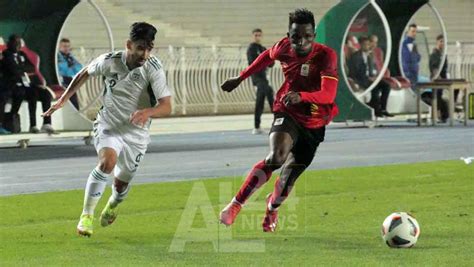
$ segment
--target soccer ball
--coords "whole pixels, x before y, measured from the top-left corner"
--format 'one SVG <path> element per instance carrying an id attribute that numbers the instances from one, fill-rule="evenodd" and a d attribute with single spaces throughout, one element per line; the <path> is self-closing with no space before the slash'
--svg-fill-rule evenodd
<path id="1" fill-rule="evenodd" d="M 388 216 L 384 221 L 382 227 L 382 236 L 384 240 L 389 247 L 396 248 L 408 248 L 413 247 L 416 243 L 420 234 L 420 229 L 419 225 L 417 221 L 414 217 L 409 214 L 405 212 L 395 212 Z"/>

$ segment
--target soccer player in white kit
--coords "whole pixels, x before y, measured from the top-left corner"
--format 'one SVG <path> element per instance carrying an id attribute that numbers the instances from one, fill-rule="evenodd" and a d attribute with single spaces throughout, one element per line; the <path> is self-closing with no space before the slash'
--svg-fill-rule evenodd
<path id="1" fill-rule="evenodd" d="M 117 205 L 124 200 L 130 189 L 130 183 L 146 151 L 150 140 L 148 131 L 152 118 L 167 117 L 171 111 L 171 95 L 166 83 L 165 73 L 159 60 L 150 54 L 153 48 L 156 31 L 156 27 L 144 22 L 136 22 L 131 27 L 130 36 L 126 43 L 126 50 L 113 52 L 102 55 L 93 61 L 76 75 L 67 89 L 55 105 L 42 115 L 49 116 L 55 111 L 61 108 L 76 92 L 90 76 L 101 76 L 104 82 L 103 106 L 100 110 L 94 123 L 94 142 L 99 161 L 97 166 L 90 174 L 86 183 L 83 211 L 76 229 L 79 234 L 85 236 L 91 236 L 93 232 L 93 223 L 95 207 L 105 191 L 107 180 L 114 176 L 112 187 L 112 193 L 100 217 L 101 225 L 105 227 L 113 223 L 117 216 Z"/>

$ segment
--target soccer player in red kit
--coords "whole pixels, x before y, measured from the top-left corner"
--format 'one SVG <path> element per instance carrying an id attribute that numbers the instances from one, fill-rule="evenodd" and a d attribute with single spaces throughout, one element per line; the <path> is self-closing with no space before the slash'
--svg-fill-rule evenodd
<path id="1" fill-rule="evenodd" d="M 255 165 L 238 192 L 229 204 L 221 211 L 220 220 L 224 225 L 232 225 L 242 206 L 254 191 L 266 183 L 271 176 L 273 171 L 282 168 L 280 176 L 276 179 L 273 192 L 267 196 L 267 204 L 266 213 L 262 223 L 263 231 L 268 232 L 274 232 L 277 226 L 278 214 L 278 208 L 287 197 L 291 190 L 296 180 L 312 162 L 318 146 L 324 139 L 326 126 L 338 112 L 335 102 L 338 81 L 337 68 L 337 56 L 334 50 L 324 45 L 314 42 L 315 36 L 315 23 L 313 13 L 306 9 L 297 9 L 289 15 L 289 35 L 262 53 L 251 65 L 241 72 L 240 76 L 228 79 L 221 86 L 222 90 L 230 92 L 239 86 L 242 81 L 251 75 L 264 69 L 276 60 L 280 60 L 285 80 L 278 92 L 273 106 L 274 118 L 269 137 L 270 141 L 270 151 L 266 158 Z"/>

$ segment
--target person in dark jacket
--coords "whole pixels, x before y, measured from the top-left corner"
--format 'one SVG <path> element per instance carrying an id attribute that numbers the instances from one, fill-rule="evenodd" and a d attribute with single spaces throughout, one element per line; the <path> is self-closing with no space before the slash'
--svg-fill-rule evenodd
<path id="1" fill-rule="evenodd" d="M 375 81 L 377 74 L 377 69 L 373 59 L 373 55 L 371 53 L 371 43 L 368 37 L 362 36 L 359 41 L 361 48 L 358 52 L 354 53 L 350 59 L 349 66 L 349 76 L 358 84 L 362 87 L 367 88 Z M 388 98 L 390 93 L 390 86 L 382 80 L 371 90 L 371 101 L 367 104 L 373 108 L 377 117 L 382 117 L 384 116 L 390 117 L 394 116 L 386 111 Z"/>
<path id="2" fill-rule="evenodd" d="M 260 126 L 261 122 L 261 118 L 264 108 L 265 99 L 267 99 L 271 110 L 273 110 L 274 95 L 273 88 L 269 84 L 266 74 L 266 69 L 263 70 L 251 76 L 253 85 L 257 86 L 256 96 L 256 100 L 254 121 L 254 125 L 253 134 L 260 134 L 264 133 Z M 252 31 L 253 38 L 253 42 L 249 46 L 247 50 L 247 54 L 248 64 L 252 64 L 255 59 L 263 52 L 267 49 L 261 45 L 261 42 L 263 34 L 262 30 L 257 28 Z M 272 67 L 273 65 L 269 66 Z"/>
<path id="3" fill-rule="evenodd" d="M 43 110 L 44 111 L 48 110 L 51 105 L 51 96 L 49 92 L 36 86 L 37 82 L 31 81 L 27 73 L 35 73 L 35 68 L 32 63 L 28 60 L 26 55 L 20 50 L 21 46 L 21 37 L 17 35 L 11 35 L 8 40 L 7 44 L 7 48 L 3 53 L 2 71 L 3 70 L 5 84 L 11 92 L 12 96 L 12 103 L 11 114 L 17 114 L 24 99 L 28 102 L 30 125 L 29 131 L 32 133 L 39 133 L 40 131 L 36 125 L 36 109 L 37 101 L 41 101 Z M 41 131 L 49 133 L 54 133 L 54 130 L 51 125 L 51 117 L 44 117 Z"/>
<path id="4" fill-rule="evenodd" d="M 444 79 L 448 78 L 447 74 L 447 70 L 448 62 L 446 57 L 444 64 L 441 66 L 442 59 L 445 45 L 443 35 L 438 35 L 436 39 L 436 46 L 433 51 L 430 55 L 429 62 L 429 66 L 431 79 L 437 79 L 439 78 Z M 440 118 L 441 122 L 446 122 L 449 116 L 448 104 L 447 101 L 442 98 L 442 90 L 436 90 L 437 94 L 437 105 L 440 112 L 441 117 Z M 423 92 L 421 96 L 423 101 L 428 104 L 431 105 L 433 97 L 433 90 L 428 90 Z"/>
<path id="5" fill-rule="evenodd" d="M 4 117 L 5 113 L 5 106 L 10 94 L 9 90 L 8 89 L 3 82 L 4 80 L 2 68 L 3 56 L 3 54 L 0 50 L 0 135 L 5 134 L 10 134 L 10 131 L 6 130 L 3 126 Z"/>

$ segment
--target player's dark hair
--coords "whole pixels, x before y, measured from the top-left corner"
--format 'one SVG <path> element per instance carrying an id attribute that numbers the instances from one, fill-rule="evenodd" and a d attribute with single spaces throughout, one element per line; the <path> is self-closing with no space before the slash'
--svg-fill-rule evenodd
<path id="1" fill-rule="evenodd" d="M 19 42 L 18 39 L 22 38 L 18 35 L 16 34 L 12 34 L 8 37 L 7 46 L 10 49 L 14 49 L 12 48 L 16 47 L 17 43 Z"/>
<path id="2" fill-rule="evenodd" d="M 8 38 L 8 39 L 7 43 L 11 43 L 16 42 L 18 38 L 22 38 L 18 35 L 16 34 L 11 34 Z"/>
<path id="3" fill-rule="evenodd" d="M 436 41 L 438 41 L 442 39 L 444 39 L 444 35 L 443 34 L 439 34 L 436 38 Z"/>
<path id="4" fill-rule="evenodd" d="M 289 29 L 293 23 L 300 24 L 311 24 L 314 29 L 315 25 L 315 21 L 313 13 L 307 9 L 303 8 L 299 8 L 301 9 L 297 9 L 289 14 Z"/>
<path id="5" fill-rule="evenodd" d="M 257 33 L 257 32 L 262 33 L 262 30 L 260 28 L 256 28 L 252 30 L 252 34 Z"/>
<path id="6" fill-rule="evenodd" d="M 409 28 L 417 28 L 417 24 L 413 23 L 409 25 Z"/>
<path id="7" fill-rule="evenodd" d="M 70 43 L 70 40 L 67 38 L 61 38 L 60 41 L 60 43 Z"/>
<path id="8" fill-rule="evenodd" d="M 129 38 L 132 42 L 141 41 L 145 41 L 147 46 L 150 48 L 153 48 L 154 44 L 155 35 L 157 31 L 157 29 L 152 25 L 145 22 L 136 22 L 131 25 Z"/>
<path id="9" fill-rule="evenodd" d="M 360 37 L 359 38 L 359 43 L 361 44 L 365 42 L 366 41 L 370 41 L 370 39 L 366 36 L 362 36 Z"/>

